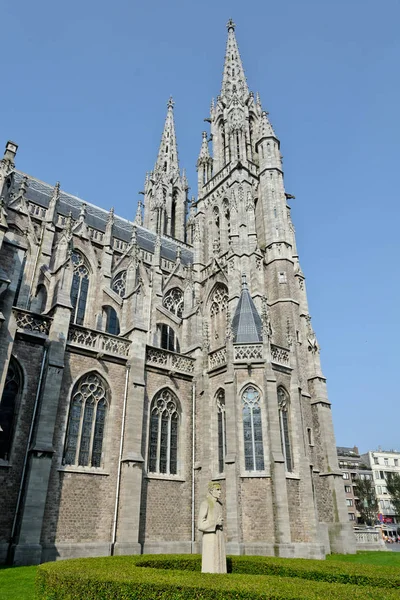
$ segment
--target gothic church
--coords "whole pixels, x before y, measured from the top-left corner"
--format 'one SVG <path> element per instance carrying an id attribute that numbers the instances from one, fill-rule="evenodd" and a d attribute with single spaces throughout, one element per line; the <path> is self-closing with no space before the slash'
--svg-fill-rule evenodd
<path id="1" fill-rule="evenodd" d="M 179 166 L 172 99 L 169 104 L 155 167 L 146 177 L 144 195 L 133 223 L 100 208 L 15 169 L 17 145 L 8 141 L 0 168 L 0 561 L 23 565 L 64 558 L 115 554 L 200 552 L 200 539 L 195 520 L 209 480 L 219 480 L 223 489 L 224 525 L 228 553 L 322 558 L 329 552 L 355 552 L 355 544 L 346 511 L 341 473 L 338 468 L 331 412 L 316 339 L 308 309 L 305 280 L 300 264 L 284 184 L 280 143 L 258 98 L 248 88 L 237 44 L 234 23 L 229 20 L 222 89 L 209 114 L 210 132 L 203 132 L 198 162 L 198 198 L 188 201 L 188 181 Z"/>

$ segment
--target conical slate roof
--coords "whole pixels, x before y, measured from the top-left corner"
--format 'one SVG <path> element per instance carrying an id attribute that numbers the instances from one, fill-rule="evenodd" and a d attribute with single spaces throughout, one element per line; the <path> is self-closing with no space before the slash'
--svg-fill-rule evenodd
<path id="1" fill-rule="evenodd" d="M 242 277 L 242 292 L 232 321 L 233 339 L 233 343 L 258 343 L 262 341 L 262 322 L 259 314 L 255 306 L 248 289 L 245 274 Z"/>

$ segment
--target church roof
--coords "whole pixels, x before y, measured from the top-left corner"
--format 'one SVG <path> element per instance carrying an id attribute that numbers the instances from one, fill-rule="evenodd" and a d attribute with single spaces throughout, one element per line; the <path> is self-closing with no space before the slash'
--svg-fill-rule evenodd
<path id="1" fill-rule="evenodd" d="M 106 228 L 109 211 L 88 203 L 77 197 L 60 190 L 57 206 L 57 213 L 67 217 L 70 213 L 74 221 L 78 220 L 82 205 L 86 204 L 85 222 L 87 226 L 104 233 Z M 25 195 L 26 200 L 47 209 L 55 187 L 28 176 L 28 185 Z M 184 265 L 193 263 L 193 253 L 192 248 L 171 238 L 161 236 L 161 257 L 175 262 L 178 245 L 181 249 L 181 261 Z M 112 232 L 112 236 L 129 244 L 131 239 L 134 223 L 115 214 Z M 137 240 L 139 247 L 148 252 L 153 253 L 157 236 L 143 227 L 136 225 Z M 25 174 L 14 170 L 11 192 L 17 192 Z"/>
<path id="2" fill-rule="evenodd" d="M 247 286 L 245 274 L 242 277 L 242 292 L 232 321 L 233 339 L 233 343 L 258 343 L 262 341 L 262 321 L 253 301 Z"/>

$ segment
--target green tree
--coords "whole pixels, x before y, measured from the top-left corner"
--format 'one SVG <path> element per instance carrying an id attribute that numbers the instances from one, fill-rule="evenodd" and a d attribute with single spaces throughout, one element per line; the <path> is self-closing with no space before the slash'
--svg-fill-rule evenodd
<path id="1" fill-rule="evenodd" d="M 387 475 L 387 479 L 386 484 L 388 493 L 391 497 L 391 502 L 395 509 L 396 516 L 400 516 L 400 476 L 398 473 L 394 473 L 388 472 Z"/>
<path id="2" fill-rule="evenodd" d="M 358 478 L 355 488 L 355 492 L 358 497 L 357 505 L 357 509 L 360 514 L 361 521 L 368 525 L 374 525 L 377 519 L 377 516 L 379 509 L 378 501 L 375 494 L 375 488 L 371 479 L 362 479 Z"/>

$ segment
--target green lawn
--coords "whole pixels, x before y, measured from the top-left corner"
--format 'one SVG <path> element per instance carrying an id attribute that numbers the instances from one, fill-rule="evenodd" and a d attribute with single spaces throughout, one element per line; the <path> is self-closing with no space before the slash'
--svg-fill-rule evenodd
<path id="1" fill-rule="evenodd" d="M 33 600 L 35 596 L 34 593 L 34 581 L 37 569 L 36 565 L 28 567 L 14 567 L 8 568 L 0 567 L 0 600 Z"/>
<path id="2" fill-rule="evenodd" d="M 366 551 L 364 552 L 357 552 L 357 554 L 350 554 L 344 555 L 336 554 L 328 555 L 325 560 L 340 561 L 370 565 L 393 567 L 397 567 L 400 568 L 400 552 L 384 551 Z"/>
<path id="3" fill-rule="evenodd" d="M 16 567 L 8 568 L 0 567 L 0 600 L 34 600 L 34 583 L 37 567 L 34 566 L 30 567 Z M 326 560 L 335 561 L 339 561 L 380 566 L 395 567 L 400 568 L 400 552 L 360 552 L 355 555 L 329 555 Z"/>

